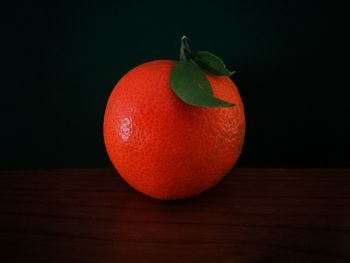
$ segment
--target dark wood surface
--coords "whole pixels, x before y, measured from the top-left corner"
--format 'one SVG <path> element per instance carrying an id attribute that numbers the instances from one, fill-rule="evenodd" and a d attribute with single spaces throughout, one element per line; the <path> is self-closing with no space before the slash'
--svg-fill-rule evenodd
<path id="1" fill-rule="evenodd" d="M 0 262 L 196 262 L 350 262 L 350 169 L 241 169 L 235 168 L 224 180 L 211 190 L 195 198 L 189 200 L 168 202 L 153 200 L 134 191 L 111 169 L 48 170 L 34 171 L 0 172 Z"/>

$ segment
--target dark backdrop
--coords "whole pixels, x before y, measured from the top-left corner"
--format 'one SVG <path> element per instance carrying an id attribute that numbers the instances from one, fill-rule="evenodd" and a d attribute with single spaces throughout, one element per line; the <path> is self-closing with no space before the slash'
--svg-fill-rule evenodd
<path id="1" fill-rule="evenodd" d="M 0 133 L 1 147 L 0 169 L 75 167 L 98 167 L 111 165 L 104 149 L 101 129 L 104 109 L 108 96 L 118 79 L 131 68 L 146 61 L 165 58 L 174 59 L 178 57 L 179 39 L 184 34 L 191 38 L 193 49 L 210 50 L 223 58 L 228 66 L 238 72 L 232 77 L 238 86 L 245 104 L 247 123 L 246 143 L 238 166 L 309 167 L 349 166 L 349 98 L 347 94 L 349 87 L 349 56 L 348 27 L 346 9 L 331 2 L 299 0 L 291 1 L 262 1 L 258 0 L 212 1 L 210 5 L 201 0 L 196 3 L 159 1 L 155 2 L 113 1 L 79 1 L 24 1 L 2 6 L 2 32 L 1 127 Z"/>

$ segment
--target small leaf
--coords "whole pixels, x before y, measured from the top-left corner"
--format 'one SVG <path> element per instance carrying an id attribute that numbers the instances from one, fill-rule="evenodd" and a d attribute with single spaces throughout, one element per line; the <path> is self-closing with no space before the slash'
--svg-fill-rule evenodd
<path id="1" fill-rule="evenodd" d="M 215 75 L 222 76 L 230 76 L 235 72 L 233 71 L 229 71 L 226 67 L 224 63 L 220 58 L 213 54 L 207 51 L 201 51 L 197 52 L 194 58 L 194 61 L 204 70 Z"/>
<path id="2" fill-rule="evenodd" d="M 228 107 L 233 105 L 233 104 L 219 99 L 214 97 L 210 84 L 205 75 L 203 71 L 195 64 L 191 62 L 187 61 L 180 61 L 176 63 L 171 72 L 170 81 L 171 87 L 174 92 L 180 99 L 188 104 L 196 106 L 215 107 Z"/>

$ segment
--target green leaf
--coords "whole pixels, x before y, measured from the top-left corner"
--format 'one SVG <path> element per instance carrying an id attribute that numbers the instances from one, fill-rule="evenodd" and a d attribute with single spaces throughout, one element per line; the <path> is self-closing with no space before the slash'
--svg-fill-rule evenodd
<path id="1" fill-rule="evenodd" d="M 180 61 L 176 63 L 171 72 L 170 81 L 171 87 L 175 94 L 183 101 L 188 104 L 196 106 L 213 107 L 226 107 L 233 106 L 233 104 L 219 99 L 214 97 L 210 84 L 206 77 L 204 73 L 197 65 L 192 62 L 188 61 Z"/>
<path id="2" fill-rule="evenodd" d="M 194 58 L 194 61 L 204 70 L 215 75 L 222 76 L 230 76 L 235 72 L 233 71 L 229 71 L 226 67 L 224 63 L 220 58 L 213 54 L 207 51 L 201 51 L 197 52 Z"/>

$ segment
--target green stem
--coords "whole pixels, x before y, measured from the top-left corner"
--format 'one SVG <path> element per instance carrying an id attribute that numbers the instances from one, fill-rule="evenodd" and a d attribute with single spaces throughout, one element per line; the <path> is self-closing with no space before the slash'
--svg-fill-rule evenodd
<path id="1" fill-rule="evenodd" d="M 183 37 L 182 35 L 181 41 L 180 56 L 180 60 L 184 61 L 188 61 L 192 59 L 192 54 L 191 49 L 189 43 L 189 39 L 184 35 Z"/>

